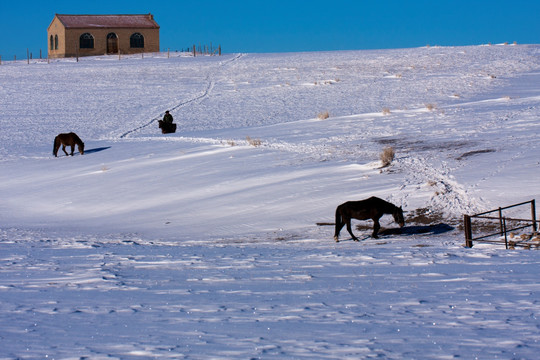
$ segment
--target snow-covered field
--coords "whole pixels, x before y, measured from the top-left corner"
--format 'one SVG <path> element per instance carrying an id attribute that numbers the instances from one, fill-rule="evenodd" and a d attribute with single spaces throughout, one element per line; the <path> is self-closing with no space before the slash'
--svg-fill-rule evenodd
<path id="1" fill-rule="evenodd" d="M 498 45 L 484 46 L 283 54 L 231 54 L 219 57 L 191 57 L 176 53 L 126 57 L 99 57 L 41 62 L 2 62 L 0 72 L 0 359 L 132 359 L 155 358 L 217 359 L 283 358 L 306 359 L 411 358 L 534 359 L 540 350 L 540 252 L 483 244 L 464 249 L 461 216 L 540 197 L 540 45 Z M 377 196 L 404 208 L 407 225 L 402 231 L 387 231 L 378 239 L 369 238 L 371 221 L 354 221 L 354 230 L 362 242 L 352 242 L 344 228 L 339 243 L 333 241 L 333 227 L 315 225 L 334 222 L 334 210 L 341 202 Z M 52 157 L 52 142 L 57 133 L 74 131 L 85 141 L 85 155 Z M 176 134 L 162 135 L 156 123 L 170 109 L 179 128 Z M 381 168 L 380 154 L 387 145 L 393 147 L 397 156 L 389 167 Z M 394 230 L 397 226 L 389 214 L 382 218 L 382 228 Z M 328 119 L 317 117 L 327 111 Z"/>

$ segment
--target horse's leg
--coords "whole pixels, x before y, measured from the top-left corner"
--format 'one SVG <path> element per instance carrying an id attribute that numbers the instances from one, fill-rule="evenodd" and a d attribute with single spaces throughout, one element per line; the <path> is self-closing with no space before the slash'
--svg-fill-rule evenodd
<path id="1" fill-rule="evenodd" d="M 347 228 L 347 230 L 352 237 L 353 240 L 355 241 L 359 241 L 359 239 L 353 234 L 351 226 L 351 218 L 348 218 L 346 222 Z"/>
<path id="2" fill-rule="evenodd" d="M 344 223 L 342 220 L 340 209 L 338 209 L 340 208 L 336 209 L 335 220 L 335 231 L 334 240 L 337 242 L 339 242 L 338 238 L 341 230 L 345 224 Z"/>
<path id="3" fill-rule="evenodd" d="M 372 237 L 376 239 L 378 238 L 378 231 L 380 230 L 380 226 L 379 219 L 373 219 L 374 223 L 374 224 L 373 230 Z"/>
<path id="4" fill-rule="evenodd" d="M 70 155 L 66 152 L 66 145 L 62 145 L 62 149 L 66 155 L 66 156 Z"/>
<path id="5" fill-rule="evenodd" d="M 71 154 L 69 155 L 73 156 L 74 152 L 75 146 L 73 143 L 71 146 Z"/>
<path id="6" fill-rule="evenodd" d="M 339 224 L 336 220 L 336 224 L 335 231 L 334 239 L 337 243 L 339 241 L 338 238 L 341 230 L 345 224 L 345 223 L 340 221 Z"/>

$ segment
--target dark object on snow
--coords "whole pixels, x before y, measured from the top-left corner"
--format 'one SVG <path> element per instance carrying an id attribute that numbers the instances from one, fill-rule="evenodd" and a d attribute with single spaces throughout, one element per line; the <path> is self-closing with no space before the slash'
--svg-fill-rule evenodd
<path id="1" fill-rule="evenodd" d="M 71 132 L 69 133 L 62 133 L 56 136 L 54 140 L 53 150 L 53 154 L 56 158 L 60 145 L 62 148 L 67 157 L 69 155 L 73 156 L 74 150 L 76 144 L 81 155 L 85 154 L 84 153 L 84 144 L 77 134 Z M 65 149 L 67 145 L 71 147 L 71 154 L 68 154 Z"/>
<path id="2" fill-rule="evenodd" d="M 173 117 L 168 110 L 165 113 L 165 114 L 163 118 L 163 122 L 171 124 L 173 123 Z"/>
<path id="3" fill-rule="evenodd" d="M 351 224 L 351 219 L 365 220 L 372 219 L 374 223 L 372 238 L 378 238 L 377 234 L 380 228 L 379 219 L 385 214 L 392 214 L 396 223 L 401 227 L 405 225 L 402 208 L 394 205 L 386 201 L 376 197 L 371 197 L 367 199 L 359 201 L 349 201 L 342 204 L 336 208 L 335 219 L 335 234 L 334 239 L 337 243 L 338 241 L 339 234 L 344 225 L 347 225 L 347 230 L 355 241 L 359 241 L 357 237 L 352 233 Z"/>
<path id="4" fill-rule="evenodd" d="M 167 110 L 162 120 L 159 120 L 159 128 L 162 129 L 162 133 L 164 134 L 171 133 L 175 133 L 176 131 L 176 124 L 173 123 L 173 117 L 170 113 L 169 110 Z"/>
<path id="5" fill-rule="evenodd" d="M 162 129 L 162 133 L 164 134 L 171 133 L 175 133 L 176 131 L 177 124 L 173 123 L 169 123 L 164 121 L 165 120 L 160 120 L 158 121 L 159 125 L 159 128 Z"/>

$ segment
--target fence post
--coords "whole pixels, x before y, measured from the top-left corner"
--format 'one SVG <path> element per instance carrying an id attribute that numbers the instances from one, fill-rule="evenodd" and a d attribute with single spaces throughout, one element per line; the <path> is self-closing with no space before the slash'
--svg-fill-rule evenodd
<path id="1" fill-rule="evenodd" d="M 534 198 L 532 201 L 531 199 L 531 210 L 532 220 L 533 228 L 533 232 L 536 232 L 537 230 L 536 217 L 535 200 Z"/>
<path id="2" fill-rule="evenodd" d="M 507 250 L 508 248 L 508 244 L 507 231 L 506 222 L 506 218 L 503 218 L 502 221 L 503 222 L 504 234 L 505 246 Z"/>
<path id="3" fill-rule="evenodd" d="M 498 209 L 499 216 L 499 220 L 501 232 L 500 235 L 503 236 L 501 235 L 505 234 L 505 229 L 503 228 L 503 224 L 502 209 L 500 206 Z"/>
<path id="4" fill-rule="evenodd" d="M 474 247 L 473 246 L 472 236 L 471 219 L 469 215 L 464 215 L 464 221 L 465 241 L 465 247 L 470 248 Z"/>

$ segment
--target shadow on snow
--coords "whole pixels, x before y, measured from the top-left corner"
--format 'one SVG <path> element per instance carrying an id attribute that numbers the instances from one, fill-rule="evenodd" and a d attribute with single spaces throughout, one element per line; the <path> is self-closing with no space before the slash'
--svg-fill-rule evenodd
<path id="1" fill-rule="evenodd" d="M 85 150 L 85 154 L 89 154 L 98 152 L 106 150 L 112 147 L 110 146 L 106 146 L 108 147 L 102 147 L 91 149 Z"/>

